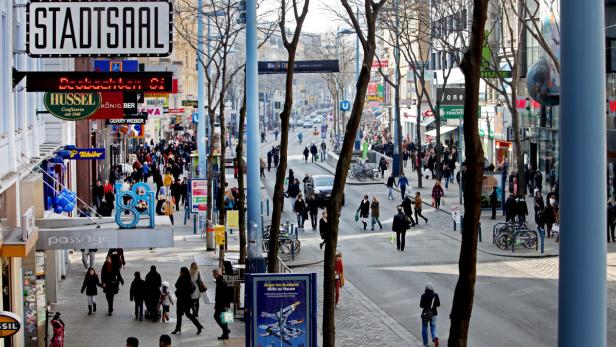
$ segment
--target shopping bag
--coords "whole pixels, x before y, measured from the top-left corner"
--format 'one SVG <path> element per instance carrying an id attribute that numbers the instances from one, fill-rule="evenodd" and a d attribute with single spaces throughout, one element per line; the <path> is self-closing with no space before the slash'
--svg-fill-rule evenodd
<path id="1" fill-rule="evenodd" d="M 390 244 L 394 244 L 395 240 L 395 237 L 392 233 L 389 237 L 389 240 Z"/>
<path id="2" fill-rule="evenodd" d="M 234 321 L 234 316 L 232 311 L 231 310 L 227 310 L 223 312 L 222 312 L 220 317 L 223 324 L 233 323 Z"/>
<path id="3" fill-rule="evenodd" d="M 360 211 L 356 212 L 355 217 L 355 221 L 358 222 L 359 220 L 359 212 Z"/>

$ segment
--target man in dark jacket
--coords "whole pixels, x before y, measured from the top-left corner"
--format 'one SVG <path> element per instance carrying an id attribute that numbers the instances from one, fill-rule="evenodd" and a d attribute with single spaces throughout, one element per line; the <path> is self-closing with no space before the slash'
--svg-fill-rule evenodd
<path id="1" fill-rule="evenodd" d="M 180 200 L 182 193 L 181 185 L 179 179 L 177 179 L 171 184 L 170 189 L 172 197 L 175 199 L 176 210 L 180 210 Z"/>
<path id="2" fill-rule="evenodd" d="M 364 226 L 364 230 L 366 230 L 367 226 L 367 219 L 369 218 L 370 214 L 370 202 L 368 198 L 368 195 L 364 195 L 364 199 L 361 202 L 357 210 L 357 213 L 359 213 L 359 216 Z"/>
<path id="3" fill-rule="evenodd" d="M 515 217 L 517 213 L 517 203 L 513 195 L 510 195 L 507 199 L 505 203 L 505 208 L 506 222 L 515 222 Z"/>
<path id="4" fill-rule="evenodd" d="M 436 308 L 440 306 L 440 300 L 438 294 L 434 292 L 433 286 L 429 281 L 425 286 L 425 291 L 420 300 L 420 307 L 422 310 L 422 335 L 423 343 L 426 347 L 428 344 L 428 325 L 430 325 L 430 330 L 433 342 L 435 346 L 439 347 L 439 342 L 436 325 L 437 317 L 438 313 Z"/>
<path id="5" fill-rule="evenodd" d="M 229 339 L 230 331 L 226 323 L 222 323 L 221 315 L 230 305 L 230 299 L 229 290 L 221 272 L 220 269 L 214 269 L 213 274 L 216 284 L 214 314 L 214 318 L 216 322 L 223 331 L 223 335 L 217 338 L 220 340 L 225 340 Z"/>
<path id="6" fill-rule="evenodd" d="M 608 244 L 610 241 L 610 233 L 611 235 L 612 242 L 616 242 L 615 232 L 616 224 L 616 207 L 614 206 L 613 206 L 612 202 L 608 202 L 607 212 L 607 216 L 608 236 L 607 234 Z"/>
<path id="7" fill-rule="evenodd" d="M 140 276 L 140 272 L 134 272 L 134 279 L 131 284 L 130 291 L 130 302 L 134 301 L 135 305 L 135 319 L 141 321 L 143 320 L 143 305 L 145 297 L 146 291 L 145 282 Z"/>
<path id="8" fill-rule="evenodd" d="M 326 243 L 326 238 L 328 234 L 329 236 L 330 230 L 330 225 L 327 218 L 327 210 L 325 209 L 322 213 L 322 217 L 319 221 L 319 231 L 322 241 L 320 244 L 320 249 L 322 249 L 324 244 Z"/>
<path id="9" fill-rule="evenodd" d="M 145 280 L 145 292 L 146 318 L 148 317 L 154 321 L 158 319 L 157 308 L 160 296 L 160 288 L 162 284 L 162 280 L 160 275 L 157 271 L 155 266 L 152 264 L 150 272 L 146 275 Z"/>
<path id="10" fill-rule="evenodd" d="M 306 200 L 307 204 L 308 212 L 309 213 L 312 227 L 313 230 L 316 230 L 317 227 L 318 209 L 319 208 L 316 196 L 313 192 Z"/>
<path id="11" fill-rule="evenodd" d="M 311 161 L 314 163 L 315 162 L 317 158 L 318 150 L 316 144 L 313 143 L 310 148 L 311 157 Z"/>
<path id="12" fill-rule="evenodd" d="M 415 226 L 416 224 L 414 220 L 413 219 L 413 210 L 414 210 L 413 206 L 414 202 L 410 197 L 411 196 L 406 196 L 402 204 L 401 205 L 406 216 L 410 218 L 410 222 L 411 226 Z"/>
<path id="13" fill-rule="evenodd" d="M 525 199 L 523 195 L 519 195 L 517 201 L 517 210 L 518 222 L 521 226 L 522 225 L 526 222 L 526 217 L 528 214 L 528 210 L 527 205 Z"/>
<path id="14" fill-rule="evenodd" d="M 104 197 L 104 188 L 100 180 L 97 180 L 97 181 L 93 188 L 93 192 L 94 206 L 98 208 L 100 205 Z"/>
<path id="15" fill-rule="evenodd" d="M 396 186 L 397 188 L 397 185 L 395 181 L 395 178 L 392 172 L 388 178 L 387 181 L 386 185 L 388 189 L 388 200 L 395 200 L 394 196 L 393 195 L 393 187 Z"/>
<path id="16" fill-rule="evenodd" d="M 496 219 L 496 211 L 498 200 L 497 191 L 497 187 L 495 186 L 494 185 L 492 193 L 490 195 L 490 204 L 492 212 L 491 220 L 492 219 Z"/>
<path id="17" fill-rule="evenodd" d="M 394 217 L 392 227 L 392 231 L 396 232 L 397 250 L 404 251 L 405 245 L 405 236 L 406 232 L 409 228 L 410 218 L 406 216 L 403 212 L 403 207 L 398 205 L 398 213 Z"/>

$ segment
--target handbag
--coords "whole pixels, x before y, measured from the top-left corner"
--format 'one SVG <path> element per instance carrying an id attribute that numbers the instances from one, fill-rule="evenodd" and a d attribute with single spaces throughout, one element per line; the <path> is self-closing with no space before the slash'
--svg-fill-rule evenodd
<path id="1" fill-rule="evenodd" d="M 432 319 L 433 315 L 432 307 L 434 303 L 435 297 L 434 295 L 429 308 L 424 308 L 421 314 L 421 317 L 422 321 L 429 321 Z"/>
<path id="2" fill-rule="evenodd" d="M 355 221 L 358 222 L 359 220 L 359 211 L 357 211 L 354 218 L 355 218 Z"/>
<path id="3" fill-rule="evenodd" d="M 200 293 L 203 293 L 207 291 L 207 288 L 201 279 L 200 274 L 199 272 L 197 280 L 197 285 Z"/>
<path id="4" fill-rule="evenodd" d="M 234 321 L 234 316 L 232 311 L 230 310 L 225 310 L 225 311 L 221 313 L 220 317 L 223 324 L 233 323 Z"/>

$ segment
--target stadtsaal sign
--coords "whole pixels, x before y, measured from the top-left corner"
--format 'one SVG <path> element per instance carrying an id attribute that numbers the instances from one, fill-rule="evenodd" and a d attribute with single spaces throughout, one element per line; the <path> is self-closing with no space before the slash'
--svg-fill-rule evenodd
<path id="1" fill-rule="evenodd" d="M 50 1 L 46 0 L 32 0 L 27 4 L 26 19 L 26 44 L 28 55 L 35 57 L 85 57 L 108 56 L 169 56 L 172 50 L 172 20 L 173 10 L 171 0 L 152 0 L 148 1 L 130 0 L 97 0 L 93 1 L 69 0 Z"/>
<path id="2" fill-rule="evenodd" d="M 0 338 L 9 337 L 17 333 L 20 329 L 21 325 L 19 317 L 15 314 L 11 312 L 5 311 L 0 311 Z"/>

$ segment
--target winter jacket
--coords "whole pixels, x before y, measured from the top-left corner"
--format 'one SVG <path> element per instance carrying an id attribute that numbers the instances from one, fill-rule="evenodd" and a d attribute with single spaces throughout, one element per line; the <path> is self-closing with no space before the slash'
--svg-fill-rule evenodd
<path id="1" fill-rule="evenodd" d="M 422 210 L 422 204 L 423 202 L 420 196 L 416 196 L 414 200 L 414 209 L 420 211 Z"/>
<path id="2" fill-rule="evenodd" d="M 102 285 L 97 274 L 93 275 L 91 275 L 87 273 L 84 278 L 83 284 L 81 289 L 81 293 L 86 292 L 86 295 L 90 296 L 94 296 L 98 294 L 97 287 L 102 287 Z"/>
<path id="3" fill-rule="evenodd" d="M 379 201 L 372 201 L 370 204 L 371 213 L 372 217 L 378 218 L 380 213 Z"/>
<path id="4" fill-rule="evenodd" d="M 400 212 L 394 216 L 392 227 L 392 230 L 396 232 L 401 232 L 405 231 L 409 229 L 409 217 L 407 217 L 404 213 Z"/>
<path id="5" fill-rule="evenodd" d="M 441 186 L 439 185 L 435 185 L 432 190 L 432 198 L 439 198 L 443 196 L 444 196 L 444 192 Z"/>
<path id="6" fill-rule="evenodd" d="M 294 212 L 298 214 L 303 216 L 304 218 L 307 217 L 307 213 L 308 214 L 306 205 L 303 199 L 297 199 L 294 204 Z"/>
<path id="7" fill-rule="evenodd" d="M 230 294 L 231 288 L 228 287 L 227 284 L 222 276 L 218 276 L 216 279 L 215 305 L 215 310 L 220 310 L 229 307 L 231 295 Z"/>
<path id="8" fill-rule="evenodd" d="M 186 276 L 180 275 L 177 280 L 175 284 L 176 291 L 175 294 L 178 302 L 178 306 L 183 305 L 187 305 L 189 306 L 192 301 L 191 295 L 195 289 L 195 285 L 194 285 L 190 276 Z"/>
<path id="9" fill-rule="evenodd" d="M 370 202 L 367 200 L 362 200 L 357 210 L 360 214 L 360 217 L 364 218 L 368 218 L 369 217 L 370 209 Z"/>
<path id="10" fill-rule="evenodd" d="M 308 208 L 310 214 L 315 215 L 319 214 L 318 213 L 319 206 L 317 200 L 311 198 L 306 200 Z"/>
<path id="11" fill-rule="evenodd" d="M 131 284 L 130 291 L 130 301 L 133 301 L 144 300 L 146 293 L 145 281 L 143 279 L 139 278 L 135 278 Z"/>
<path id="12" fill-rule="evenodd" d="M 120 273 L 119 269 L 114 268 L 113 264 L 104 263 L 101 271 L 101 282 L 106 286 L 102 289 L 106 293 L 117 294 L 119 289 L 119 284 L 124 284 L 124 281 Z"/>
<path id="13" fill-rule="evenodd" d="M 438 294 L 431 290 L 426 290 L 424 294 L 422 294 L 420 301 L 420 308 L 425 309 L 432 309 L 432 313 L 433 317 L 438 315 L 437 309 L 440 305 L 440 300 Z M 434 302 L 433 300 L 434 297 Z"/>
<path id="14" fill-rule="evenodd" d="M 396 179 L 392 176 L 388 177 L 388 178 L 386 186 L 389 188 L 394 187 L 396 185 L 395 180 Z"/>

